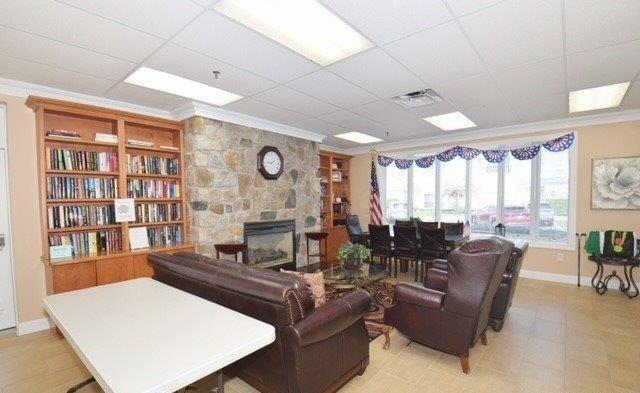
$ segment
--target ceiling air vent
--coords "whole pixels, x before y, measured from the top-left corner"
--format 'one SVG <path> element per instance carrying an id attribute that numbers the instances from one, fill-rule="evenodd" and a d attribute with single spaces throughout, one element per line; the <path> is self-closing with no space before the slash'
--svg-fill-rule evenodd
<path id="1" fill-rule="evenodd" d="M 439 95 L 432 89 L 425 89 L 415 92 L 409 93 L 392 98 L 394 102 L 406 108 L 412 108 L 429 105 L 443 101 L 443 98 Z"/>

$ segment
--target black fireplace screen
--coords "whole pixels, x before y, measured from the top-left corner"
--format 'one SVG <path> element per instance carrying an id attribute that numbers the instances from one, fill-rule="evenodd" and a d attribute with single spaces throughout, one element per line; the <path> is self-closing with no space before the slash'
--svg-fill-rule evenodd
<path id="1" fill-rule="evenodd" d="M 244 262 L 249 265 L 259 267 L 274 269 L 295 269 L 296 264 L 295 229 L 295 220 L 280 220 L 278 221 L 250 222 L 244 224 L 244 239 L 247 246 L 247 252 Z"/>

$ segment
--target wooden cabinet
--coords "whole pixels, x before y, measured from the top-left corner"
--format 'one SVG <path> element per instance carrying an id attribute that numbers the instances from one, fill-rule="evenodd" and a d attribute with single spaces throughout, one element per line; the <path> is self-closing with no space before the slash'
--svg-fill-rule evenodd
<path id="1" fill-rule="evenodd" d="M 86 262 L 76 263 L 60 265 L 51 270 L 53 287 L 53 293 L 60 293 L 95 286 L 97 285 L 96 276 L 96 261 L 88 261 Z"/>
<path id="2" fill-rule="evenodd" d="M 153 270 L 148 260 L 147 255 L 133 255 L 133 272 L 134 278 L 149 277 L 153 277 Z"/>
<path id="3" fill-rule="evenodd" d="M 330 262 L 334 262 L 337 261 L 337 256 L 340 246 L 349 241 L 349 238 L 347 230 L 345 226 L 334 226 L 336 227 L 327 228 L 323 229 L 328 232 L 327 243 L 327 252 L 328 256 L 327 260 Z"/>
<path id="4" fill-rule="evenodd" d="M 126 256 L 122 257 L 103 259 L 97 261 L 96 276 L 97 285 L 101 285 L 128 280 L 134 278 L 134 269 L 133 256 Z"/>

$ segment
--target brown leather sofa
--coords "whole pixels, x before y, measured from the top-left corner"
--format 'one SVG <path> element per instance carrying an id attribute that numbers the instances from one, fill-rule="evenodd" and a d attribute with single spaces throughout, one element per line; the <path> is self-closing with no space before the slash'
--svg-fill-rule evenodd
<path id="1" fill-rule="evenodd" d="M 428 270 L 423 284 L 400 283 L 396 287 L 393 305 L 385 310 L 385 321 L 413 340 L 433 348 L 459 357 L 464 374 L 469 372 L 469 349 L 474 346 L 479 337 L 486 346 L 486 331 L 492 300 L 499 286 L 501 278 L 513 249 L 513 243 L 496 237 L 471 240 L 449 254 L 448 271 L 433 268 Z"/>
<path id="2" fill-rule="evenodd" d="M 528 249 L 529 243 L 524 240 L 518 240 L 515 244 L 510 258 L 504 273 L 498 290 L 492 302 L 490 314 L 489 323 L 494 331 L 498 332 L 502 329 L 508 310 L 510 307 L 515 292 L 517 281 L 524 257 Z M 438 259 L 434 261 L 434 267 L 441 270 L 448 270 L 447 260 Z M 438 284 L 434 283 L 434 289 L 438 289 Z"/>
<path id="3" fill-rule="evenodd" d="M 301 278 L 291 275 L 263 269 L 252 268 L 237 262 L 218 260 L 192 253 L 160 254 L 156 253 L 149 256 L 156 280 L 201 297 L 272 325 L 277 329 L 275 342 L 230 366 L 225 372 L 235 374 L 261 392 L 311 393 L 336 391 L 356 374 L 363 374 L 369 362 L 369 343 L 363 315 L 369 308 L 371 299 L 368 293 L 362 290 L 354 291 L 317 309 L 309 288 Z"/>
<path id="4" fill-rule="evenodd" d="M 522 240 L 518 240 L 515 244 L 512 254 L 502 278 L 499 288 L 493 300 L 490 314 L 489 323 L 495 332 L 499 332 L 502 328 L 512 301 L 516 288 L 516 286 L 523 260 L 528 250 L 529 242 Z"/>

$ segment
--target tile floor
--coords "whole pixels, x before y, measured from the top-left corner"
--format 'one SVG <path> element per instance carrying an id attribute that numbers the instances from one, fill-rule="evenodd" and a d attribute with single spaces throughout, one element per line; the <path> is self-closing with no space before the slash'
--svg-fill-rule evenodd
<path id="1" fill-rule="evenodd" d="M 414 343 L 393 331 L 391 349 L 382 350 L 383 341 L 381 337 L 372 342 L 370 354 L 371 362 L 364 375 L 355 378 L 340 391 L 345 393 L 406 392 L 470 392 L 619 393 L 640 392 L 640 297 L 630 300 L 616 291 L 611 291 L 604 296 L 597 295 L 589 285 L 584 287 L 524 279 L 520 279 L 514 301 L 504 328 L 499 334 L 489 330 L 489 346 L 478 345 L 470 352 L 471 374 L 466 376 L 461 372 L 458 359 Z M 50 331 L 18 337 L 12 332 L 0 333 L 0 393 L 35 392 L 65 392 L 70 386 L 90 376 L 66 342 Z M 227 392 L 234 393 L 256 392 L 241 380 L 235 379 L 227 382 Z M 207 392 L 216 382 L 210 378 L 199 383 L 200 391 Z M 102 392 L 93 384 L 85 388 L 81 393 Z"/>

